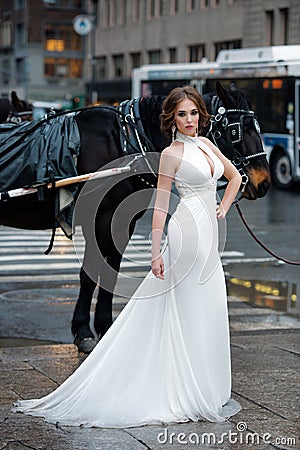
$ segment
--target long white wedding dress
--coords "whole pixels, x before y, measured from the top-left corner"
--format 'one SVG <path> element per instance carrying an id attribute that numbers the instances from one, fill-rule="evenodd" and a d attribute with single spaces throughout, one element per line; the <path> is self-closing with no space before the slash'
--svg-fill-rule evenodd
<path id="1" fill-rule="evenodd" d="M 214 422 L 222 422 L 242 409 L 237 401 L 231 399 L 231 368 L 227 300 L 224 276 L 218 252 L 218 228 L 216 216 L 216 184 L 224 169 L 220 160 L 201 138 L 189 138 L 178 133 L 177 139 L 184 143 L 183 157 L 174 181 L 180 196 L 180 201 L 168 224 L 168 245 L 163 256 L 165 261 L 165 280 L 157 279 L 150 271 L 111 327 L 80 367 L 55 391 L 41 399 L 18 401 L 14 406 L 14 410 L 30 415 L 44 417 L 48 422 L 74 426 L 121 428 L 152 424 L 207 420 Z M 208 161 L 207 154 L 213 162 L 213 173 Z"/>

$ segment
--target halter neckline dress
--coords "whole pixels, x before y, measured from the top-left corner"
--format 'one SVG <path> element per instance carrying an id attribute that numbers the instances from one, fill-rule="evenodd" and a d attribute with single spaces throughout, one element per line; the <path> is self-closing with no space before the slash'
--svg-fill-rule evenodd
<path id="1" fill-rule="evenodd" d="M 224 169 L 220 160 L 201 138 L 191 138 L 177 132 L 177 140 L 184 143 L 182 160 L 174 181 L 181 199 L 168 224 L 168 243 L 163 254 L 165 265 L 165 280 L 156 279 L 150 271 L 110 328 L 91 353 L 71 376 L 53 392 L 40 399 L 18 401 L 14 406 L 14 411 L 42 417 L 49 422 L 72 426 L 123 428 L 143 425 L 206 420 L 213 422 L 222 422 L 238 412 L 241 408 L 238 402 L 231 398 L 231 368 L 227 300 L 224 275 L 218 252 L 218 228 L 216 216 L 216 184 Z M 213 163 L 213 174 L 206 155 L 202 152 L 207 154 Z"/>

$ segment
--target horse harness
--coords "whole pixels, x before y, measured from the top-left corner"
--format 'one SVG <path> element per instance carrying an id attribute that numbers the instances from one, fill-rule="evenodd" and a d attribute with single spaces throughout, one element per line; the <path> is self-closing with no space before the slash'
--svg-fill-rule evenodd
<path id="1" fill-rule="evenodd" d="M 117 108 L 112 106 L 101 105 L 100 108 L 108 110 L 113 112 L 117 115 L 117 119 L 119 127 L 120 142 L 122 150 L 124 156 L 130 155 L 134 156 L 133 162 L 126 164 L 130 166 L 138 160 L 138 159 L 143 158 L 152 176 L 157 177 L 155 170 L 152 167 L 147 157 L 147 152 L 157 152 L 157 151 L 152 142 L 146 134 L 142 122 L 139 110 L 139 98 L 134 98 L 134 99 L 122 101 Z M 45 116 L 44 120 L 49 120 L 59 116 L 75 112 L 73 111 L 64 111 L 57 113 L 53 111 Z M 148 181 L 139 174 L 136 176 L 138 176 L 147 187 L 155 188 L 154 184 Z M 76 110 L 76 114 L 85 111 L 92 109 L 96 107 L 84 107 Z"/>
<path id="2" fill-rule="evenodd" d="M 9 123 L 19 124 L 24 121 L 29 121 L 33 113 L 32 110 L 25 111 L 19 112 L 15 110 L 10 110 L 7 117 L 6 122 Z"/>
<path id="3" fill-rule="evenodd" d="M 157 179 L 157 175 L 146 156 L 147 152 L 156 150 L 149 138 L 147 136 L 144 129 L 140 115 L 139 108 L 139 98 L 135 98 L 130 100 L 126 100 L 120 103 L 118 110 L 121 114 L 118 115 L 120 141 L 123 153 L 126 155 L 138 152 L 144 157 L 144 160 L 152 175 Z M 155 186 L 140 175 L 137 176 L 148 186 L 154 188 Z"/>
<path id="4" fill-rule="evenodd" d="M 245 118 L 249 118 L 252 119 L 256 132 L 259 134 L 260 130 L 259 124 L 254 112 L 250 110 L 240 109 L 225 109 L 218 96 L 214 95 L 211 101 L 211 111 L 212 111 L 210 127 L 207 135 L 211 136 L 214 143 L 218 146 L 217 142 L 223 135 L 227 144 L 227 149 L 229 150 L 230 158 L 229 158 L 242 176 L 242 186 L 241 193 L 243 193 L 248 182 L 248 177 L 244 168 L 249 164 L 249 159 L 265 157 L 266 159 L 266 152 L 264 151 L 245 156 L 239 153 L 235 146 L 241 143 L 243 136 Z M 230 116 L 234 115 L 239 114 L 238 121 L 230 122 Z"/>

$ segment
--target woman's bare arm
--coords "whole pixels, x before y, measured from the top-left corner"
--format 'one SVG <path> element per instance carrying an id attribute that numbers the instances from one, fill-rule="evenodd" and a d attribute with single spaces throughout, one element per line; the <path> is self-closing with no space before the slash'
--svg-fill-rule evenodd
<path id="1" fill-rule="evenodd" d="M 155 276 L 159 278 L 164 279 L 163 271 L 164 272 L 163 260 L 160 254 L 160 248 L 163 231 L 169 206 L 170 194 L 174 177 L 177 169 L 180 164 L 180 161 L 174 148 L 174 146 L 165 149 L 162 153 L 160 160 L 158 182 L 152 224 L 152 270 Z"/>

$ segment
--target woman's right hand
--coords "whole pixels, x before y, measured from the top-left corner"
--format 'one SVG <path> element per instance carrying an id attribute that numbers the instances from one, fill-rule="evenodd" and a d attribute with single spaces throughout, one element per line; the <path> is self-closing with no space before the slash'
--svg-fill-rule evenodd
<path id="1" fill-rule="evenodd" d="M 160 256 L 152 260 L 151 268 L 152 266 L 152 272 L 156 278 L 160 278 L 160 279 L 164 280 L 164 263 L 163 258 L 164 257 Z"/>

